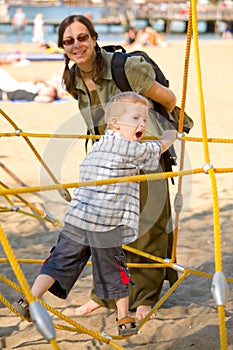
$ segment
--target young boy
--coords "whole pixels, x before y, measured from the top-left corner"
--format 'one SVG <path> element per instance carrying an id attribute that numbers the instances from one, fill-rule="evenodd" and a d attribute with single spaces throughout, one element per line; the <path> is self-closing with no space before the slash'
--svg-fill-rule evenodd
<path id="1" fill-rule="evenodd" d="M 57 244 L 50 256 L 45 262 L 31 289 L 32 294 L 39 298 L 48 290 L 60 298 L 66 298 L 69 292 L 87 263 L 88 259 L 92 256 L 94 285 L 96 295 L 103 299 L 114 299 L 117 307 L 117 313 L 118 331 L 120 335 L 129 335 L 137 333 L 136 320 L 128 315 L 128 285 L 131 279 L 125 266 L 125 257 L 121 245 L 130 243 L 138 237 L 139 211 L 139 182 L 119 182 L 111 184 L 104 184 L 96 186 L 79 187 L 75 189 L 73 198 L 64 220 L 65 224 L 59 236 Z M 134 92 L 123 92 L 114 96 L 106 106 L 105 115 L 107 126 L 106 133 L 92 147 L 80 166 L 80 181 L 93 181 L 134 175 L 138 175 L 141 169 L 154 170 L 158 167 L 161 153 L 168 149 L 176 139 L 176 130 L 166 130 L 159 141 L 140 142 L 143 137 L 148 116 L 149 105 L 146 98 Z M 25 299 L 21 299 L 18 303 L 13 303 L 16 310 L 25 316 L 29 316 L 28 305 Z"/>

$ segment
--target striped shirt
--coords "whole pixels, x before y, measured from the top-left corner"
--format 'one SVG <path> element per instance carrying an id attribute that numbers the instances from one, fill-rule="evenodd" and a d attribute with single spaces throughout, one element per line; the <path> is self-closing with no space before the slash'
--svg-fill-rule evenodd
<path id="1" fill-rule="evenodd" d="M 75 189 L 73 198 L 65 217 L 65 222 L 85 230 L 97 232 L 109 231 L 118 226 L 124 225 L 125 230 L 122 244 L 127 244 L 137 239 L 138 231 L 140 207 L 139 198 L 139 182 L 121 182 L 119 183 L 109 184 L 98 186 L 80 187 Z M 80 181 L 86 181 L 101 180 L 120 177 L 139 175 L 142 168 L 147 171 L 156 170 L 159 164 L 161 149 L 159 143 L 155 141 L 145 142 L 141 143 L 127 140 L 118 133 L 111 130 L 107 130 L 105 135 L 102 136 L 99 141 L 95 143 L 90 151 L 84 159 L 80 166 Z"/>

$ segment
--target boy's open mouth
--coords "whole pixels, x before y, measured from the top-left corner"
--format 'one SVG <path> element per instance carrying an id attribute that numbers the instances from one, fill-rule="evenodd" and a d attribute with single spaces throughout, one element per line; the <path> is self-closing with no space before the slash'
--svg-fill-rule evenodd
<path id="1" fill-rule="evenodd" d="M 140 140 L 143 136 L 143 132 L 141 131 L 137 131 L 135 135 L 136 135 L 137 140 Z"/>

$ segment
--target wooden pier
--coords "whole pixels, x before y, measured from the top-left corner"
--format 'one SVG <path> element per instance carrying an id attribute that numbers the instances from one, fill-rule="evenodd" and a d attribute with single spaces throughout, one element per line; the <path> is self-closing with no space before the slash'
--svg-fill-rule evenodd
<path id="1" fill-rule="evenodd" d="M 105 16 L 93 21 L 95 25 L 99 25 L 96 31 L 101 32 L 101 26 L 104 27 L 104 32 L 113 33 L 115 26 L 122 26 L 122 33 L 128 26 L 142 27 L 144 22 L 144 26 L 149 25 L 154 27 L 158 21 L 165 23 L 161 32 L 172 33 L 173 29 L 172 23 L 175 21 L 185 25 L 183 25 L 185 33 L 187 29 L 189 8 L 185 4 L 171 3 L 164 5 L 160 3 L 148 3 L 146 7 L 141 8 L 139 6 L 133 9 L 126 9 L 122 11 L 118 8 L 109 8 Z M 206 22 L 206 33 L 218 33 L 219 23 L 227 21 L 233 23 L 233 8 L 228 8 L 211 5 L 205 6 L 197 5 L 197 16 L 198 22 Z M 56 20 L 44 19 L 45 26 L 50 26 L 55 33 L 57 30 L 61 20 Z M 0 21 L 0 29 L 4 26 L 11 26 L 11 21 Z M 28 19 L 27 22 L 29 26 L 33 26 L 33 19 Z"/>

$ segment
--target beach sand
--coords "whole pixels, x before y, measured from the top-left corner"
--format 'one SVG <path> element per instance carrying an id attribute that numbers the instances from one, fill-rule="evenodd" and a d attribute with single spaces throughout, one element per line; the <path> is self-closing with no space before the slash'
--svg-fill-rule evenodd
<path id="1" fill-rule="evenodd" d="M 158 310 L 155 319 L 147 321 L 140 330 L 140 334 L 124 340 L 116 340 L 117 345 L 125 349 L 164 350 L 202 350 L 233 349 L 233 307 L 232 284 L 229 284 L 229 294 L 225 307 L 225 322 L 227 334 L 227 344 L 220 345 L 220 329 L 217 309 L 211 293 L 211 279 L 190 273 Z M 177 263 L 186 268 L 209 273 L 215 273 L 215 246 L 212 189 L 209 175 L 203 173 L 186 177 L 183 190 L 185 206 L 180 218 L 177 248 Z M 232 93 L 233 89 L 232 70 L 232 41 L 209 41 L 201 40 L 199 44 L 201 78 L 208 137 L 232 138 Z M 25 132 L 43 133 L 66 133 L 85 134 L 85 127 L 81 119 L 77 115 L 77 102 L 68 97 L 65 101 L 48 104 L 22 103 L 5 102 L 0 104 L 1 109 Z M 17 212 L 1 213 L 1 225 L 17 258 L 44 259 L 56 241 L 59 230 L 51 225 Z M 72 142 L 42 138 L 30 138 L 31 142 L 63 183 L 77 182 L 78 166 L 84 154 L 84 141 Z M 0 162 L 14 173 L 26 186 L 36 186 L 41 184 L 52 183 L 44 176 L 39 162 L 26 142 L 20 137 L 0 137 Z M 37 330 L 34 324 L 23 321 L 12 313 L 5 305 L 0 304 L 0 349 L 44 350 L 52 347 Z M 221 238 L 220 255 L 222 259 L 222 269 L 226 277 L 233 277 L 232 266 L 232 254 L 233 194 L 231 173 L 218 173 L 216 177 L 220 215 Z M 181 102 L 185 56 L 185 41 L 171 41 L 167 48 L 155 47 L 145 49 L 155 59 L 170 81 L 170 86 L 177 96 L 178 106 Z M 202 128 L 194 49 L 192 44 L 187 88 L 186 111 L 196 122 L 189 136 L 202 137 Z M 81 305 L 88 300 L 91 287 L 90 267 L 86 267 L 81 279 L 76 283 L 67 300 L 61 300 L 47 293 L 44 298 L 47 303 L 63 312 L 71 307 Z M 33 62 L 28 66 L 22 67 L 11 65 L 1 65 L 18 80 L 28 80 L 33 73 L 45 78 L 62 74 L 64 62 Z M 113 347 L 84 334 L 57 329 L 56 336 L 60 349 L 109 349 Z M 44 193 L 26 194 L 22 196 L 41 210 L 45 209 L 61 222 L 68 204 L 55 190 Z M 76 322 L 94 331 L 104 331 L 109 334 L 116 334 L 115 311 L 102 308 L 87 317 L 73 317 Z M 232 167 L 231 144 L 224 143 L 220 144 L 209 144 L 210 163 L 216 168 Z M 186 141 L 187 169 L 201 168 L 206 163 L 202 143 Z M 39 264 L 20 264 L 30 286 L 39 271 Z M 14 302 L 21 294 L 0 281 L 1 293 L 10 302 Z M 21 187 L 1 166 L 0 177 L 2 182 L 9 187 Z M 0 266 L 1 275 L 18 283 L 10 265 L 2 262 Z M 0 124 L 0 132 L 12 132 L 14 127 L 1 115 Z M 37 50 L 34 44 L 22 44 L 20 48 L 22 52 L 31 52 Z M 14 203 L 27 212 L 32 212 L 14 197 L 10 196 Z M 14 45 L 0 45 L 0 52 L 17 49 Z M 170 187 L 172 198 L 177 191 L 178 180 L 175 178 L 175 186 Z M 1 207 L 7 207 L 6 199 L 1 197 Z M 54 323 L 68 325 L 54 316 Z M 0 246 L 1 256 L 5 258 L 4 247 Z M 162 295 L 167 292 L 169 286 L 165 283 Z"/>

